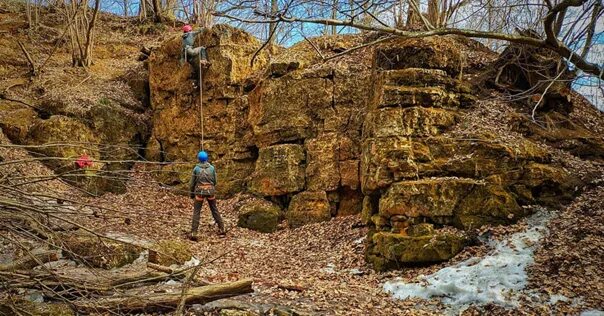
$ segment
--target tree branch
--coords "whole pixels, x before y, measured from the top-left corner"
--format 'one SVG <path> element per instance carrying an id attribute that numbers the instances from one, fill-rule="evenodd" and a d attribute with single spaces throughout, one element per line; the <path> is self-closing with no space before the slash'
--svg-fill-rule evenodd
<path id="1" fill-rule="evenodd" d="M 282 15 L 278 15 L 274 18 L 263 20 L 245 19 L 218 12 L 213 13 L 217 16 L 234 20 L 245 23 L 273 23 L 281 21 L 289 23 L 306 23 L 328 25 L 346 26 L 369 31 L 375 31 L 394 35 L 405 38 L 417 38 L 441 35 L 457 35 L 474 38 L 495 39 L 510 42 L 524 44 L 536 47 L 541 47 L 550 49 L 562 57 L 566 58 L 578 68 L 599 78 L 604 80 L 604 70 L 596 64 L 589 62 L 579 55 L 575 53 L 563 43 L 557 40 L 553 28 L 553 23 L 558 12 L 562 11 L 565 7 L 582 5 L 587 0 L 567 0 L 555 6 L 546 17 L 545 26 L 547 36 L 546 40 L 527 36 L 486 31 L 452 28 L 442 28 L 425 31 L 406 31 L 391 27 L 366 25 L 357 23 L 351 20 L 324 19 L 320 18 L 316 19 L 308 18 L 289 17 Z"/>

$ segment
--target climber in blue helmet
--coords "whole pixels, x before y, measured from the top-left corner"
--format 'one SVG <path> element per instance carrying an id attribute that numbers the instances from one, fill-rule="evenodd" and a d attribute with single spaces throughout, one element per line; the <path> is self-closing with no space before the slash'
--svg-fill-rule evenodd
<path id="1" fill-rule="evenodd" d="M 195 200 L 194 205 L 194 209 L 192 223 L 192 229 L 190 237 L 191 240 L 197 240 L 197 233 L 200 219 L 200 215 L 204 200 L 207 200 L 213 217 L 219 229 L 219 235 L 224 236 L 225 232 L 223 221 L 218 211 L 215 195 L 217 180 L 215 168 L 213 165 L 208 162 L 209 157 L 206 151 L 201 151 L 196 155 L 199 162 L 194 168 L 190 184 L 190 197 Z"/>

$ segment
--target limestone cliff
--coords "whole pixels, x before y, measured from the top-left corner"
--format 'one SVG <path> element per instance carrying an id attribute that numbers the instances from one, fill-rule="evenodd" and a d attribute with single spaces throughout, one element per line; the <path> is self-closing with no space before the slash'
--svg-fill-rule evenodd
<path id="1" fill-rule="evenodd" d="M 219 25 L 199 35 L 199 44 L 207 47 L 212 65 L 203 78 L 205 145 L 218 169 L 220 195 L 228 196 L 238 192 L 248 192 L 272 202 L 256 201 L 242 217 L 239 224 L 250 227 L 271 223 L 255 229 L 268 232 L 276 230 L 275 207 L 281 208 L 281 216 L 292 227 L 328 220 L 334 216 L 362 213 L 363 222 L 371 227 L 367 245 L 367 259 L 378 269 L 394 268 L 402 264 L 448 260 L 469 242 L 467 232 L 486 224 L 502 224 L 514 221 L 527 213 L 523 206 L 535 203 L 553 205 L 569 200 L 585 178 L 572 173 L 558 160 L 553 158 L 551 148 L 538 137 L 523 137 L 517 125 L 509 124 L 514 130 L 507 135 L 488 130 L 488 126 L 474 126 L 476 121 L 479 77 L 497 56 L 477 43 L 456 37 L 434 37 L 422 39 L 396 39 L 355 51 L 345 58 L 322 61 L 319 55 L 328 56 L 372 40 L 373 34 L 313 38 L 314 47 L 305 41 L 270 56 L 264 50 L 251 65 L 250 59 L 261 44 L 252 36 L 230 27 Z M 149 61 L 153 130 L 147 158 L 168 163 L 157 177 L 168 184 L 183 186 L 188 179 L 192 161 L 200 144 L 198 92 L 192 85 L 190 65 L 178 66 L 180 38 L 175 37 L 154 52 Z M 541 130 L 524 116 L 514 119 L 519 125 Z M 604 152 L 601 139 L 589 138 L 597 153 Z M 574 131 L 586 131 L 573 125 Z"/>

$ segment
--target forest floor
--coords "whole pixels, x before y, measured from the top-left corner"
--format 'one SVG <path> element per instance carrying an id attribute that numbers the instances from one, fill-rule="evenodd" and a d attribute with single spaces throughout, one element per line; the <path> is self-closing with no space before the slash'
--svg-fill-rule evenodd
<path id="1" fill-rule="evenodd" d="M 329 222 L 310 225 L 295 229 L 282 229 L 268 235 L 237 227 L 237 206 L 248 198 L 244 195 L 219 201 L 218 205 L 228 231 L 227 236 L 220 239 L 206 204 L 203 211 L 199 242 L 192 242 L 187 239 L 191 224 L 192 202 L 186 197 L 173 194 L 167 189 L 158 186 L 138 167 L 129 184 L 127 193 L 120 195 L 107 194 L 87 201 L 107 209 L 107 213 L 88 218 L 85 223 L 101 232 L 125 233 L 149 241 L 176 239 L 189 243 L 198 260 L 209 262 L 200 271 L 200 277 L 211 282 L 221 282 L 247 278 L 254 279 L 254 294 L 237 297 L 237 300 L 257 304 L 275 304 L 288 306 L 303 312 L 333 315 L 423 315 L 452 313 L 450 308 L 437 299 L 427 300 L 416 299 L 396 300 L 383 290 L 384 282 L 397 278 L 410 282 L 472 257 L 483 257 L 493 248 L 485 243 L 467 248 L 449 262 L 423 267 L 406 268 L 400 271 L 380 273 L 373 271 L 364 261 L 364 243 L 367 230 L 359 225 L 359 216 L 338 217 Z M 604 263 L 604 239 L 602 226 L 604 222 L 604 186 L 600 183 L 588 190 L 572 204 L 562 210 L 555 210 L 554 218 L 548 226 L 549 232 L 542 245 L 537 247 L 534 265 L 529 266 L 529 282 L 527 292 L 532 297 L 521 300 L 518 306 L 510 309 L 491 304 L 486 306 L 470 306 L 461 314 L 472 315 L 488 312 L 501 315 L 555 313 L 576 314 L 583 310 L 604 309 L 602 279 Z M 527 226 L 523 220 L 513 226 L 485 228 L 482 233 L 488 232 L 491 240 L 501 240 L 513 233 L 525 230 Z M 559 302 L 549 301 L 561 294 Z"/>
<path id="2" fill-rule="evenodd" d="M 208 209 L 204 206 L 199 242 L 189 241 L 186 237 L 190 230 L 193 201 L 158 185 L 139 165 L 131 177 L 126 194 L 107 194 L 101 197 L 85 198 L 58 181 L 50 183 L 54 190 L 79 201 L 106 208 L 106 212 L 81 217 L 81 223 L 99 232 L 125 233 L 147 241 L 175 239 L 188 243 L 198 259 L 209 262 L 200 271 L 201 278 L 215 283 L 246 278 L 254 279 L 254 293 L 236 298 L 246 302 L 286 305 L 301 311 L 319 314 L 344 315 L 441 315 L 449 309 L 438 299 L 428 300 L 414 299 L 396 300 L 383 290 L 383 283 L 399 277 L 411 283 L 421 275 L 427 275 L 470 258 L 484 256 L 492 249 L 485 243 L 466 248 L 449 262 L 423 267 L 413 267 L 393 272 L 377 273 L 366 264 L 364 258 L 364 244 L 368 229 L 360 226 L 358 216 L 338 217 L 326 222 L 293 229 L 284 228 L 268 235 L 237 227 L 237 206 L 248 198 L 244 195 L 218 201 L 219 208 L 228 230 L 226 238 L 219 238 Z M 495 305 L 468 308 L 463 315 L 497 314 L 502 315 L 578 314 L 582 311 L 593 309 L 604 310 L 604 181 L 594 181 L 574 202 L 555 211 L 559 214 L 548 225 L 549 233 L 537 248 L 533 265 L 529 267 L 528 291 L 538 294 L 541 299 L 521 301 L 519 306 L 506 309 Z M 99 42 L 95 51 L 96 64 L 88 70 L 70 67 L 70 54 L 66 48 L 59 49 L 49 61 L 44 72 L 30 89 L 17 90 L 21 97 L 35 101 L 42 98 L 65 99 L 71 95 L 70 103 L 79 106 L 90 97 L 90 103 L 101 97 L 137 102 L 117 93 L 116 82 L 134 68 L 141 67 L 136 59 L 141 43 L 152 44 L 175 32 L 148 36 L 144 24 L 135 30 L 128 28 L 137 23 L 101 18 L 100 23 Z M 0 55 L 4 57 L 0 63 L 0 78 L 18 78 L 27 72 L 27 64 L 11 34 L 18 34 L 21 40 L 32 38 L 24 44 L 36 61 L 42 61 L 50 56 L 56 36 L 46 39 L 43 32 L 26 35 L 24 17 L 0 10 Z M 499 240 L 526 228 L 525 221 L 512 226 L 486 228 L 492 239 Z M 586 120 L 596 117 L 595 122 L 583 122 L 593 130 L 602 133 L 604 116 L 595 114 L 578 112 L 579 119 Z M 489 126 L 501 119 L 500 114 L 493 116 L 483 115 L 475 120 L 476 125 Z M 23 165 L 28 176 L 48 174 L 48 169 Z M 47 19 L 44 23 L 59 30 L 60 22 Z M 22 159 L 28 156 L 12 156 L 2 153 L 6 161 Z M 589 173 L 593 171 L 579 163 L 575 169 Z M 549 300 L 554 294 L 564 298 L 553 303 Z M 573 161 L 567 155 L 560 158 Z"/>

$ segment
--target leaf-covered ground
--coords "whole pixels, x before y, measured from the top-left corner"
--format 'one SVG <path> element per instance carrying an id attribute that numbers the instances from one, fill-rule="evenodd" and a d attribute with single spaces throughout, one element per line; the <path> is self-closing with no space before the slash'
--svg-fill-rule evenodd
<path id="1" fill-rule="evenodd" d="M 414 267 L 395 272 L 375 273 L 366 265 L 363 257 L 366 229 L 358 226 L 359 218 L 355 216 L 336 218 L 329 222 L 305 226 L 297 229 L 284 228 L 272 234 L 264 234 L 237 227 L 236 205 L 245 202 L 246 196 L 242 195 L 219 201 L 219 207 L 228 230 L 226 238 L 219 238 L 208 208 L 204 206 L 199 242 L 190 242 L 186 237 L 190 229 L 192 202 L 187 197 L 175 195 L 155 184 L 140 168 L 130 183 L 128 193 L 121 195 L 109 194 L 89 201 L 107 209 L 89 216 L 86 222 L 101 232 L 124 232 L 147 240 L 180 239 L 190 243 L 196 256 L 203 261 L 210 261 L 201 271 L 201 277 L 212 282 L 230 281 L 243 278 L 253 278 L 255 293 L 237 299 L 255 303 L 272 303 L 290 306 L 302 311 L 334 315 L 402 315 L 441 314 L 447 310 L 438 300 L 422 301 L 417 299 L 401 301 L 394 300 L 382 290 L 382 283 L 398 276 L 413 282 L 418 275 L 433 273 L 438 269 L 471 257 L 484 255 L 490 249 L 485 245 L 470 246 L 450 262 L 426 267 Z M 470 315 L 486 312 L 497 314 L 575 312 L 591 309 L 602 309 L 602 276 L 604 240 L 602 236 L 604 188 L 598 187 L 585 193 L 550 223 L 551 234 L 537 254 L 536 264 L 531 270 L 531 292 L 539 299 L 525 299 L 516 310 L 508 310 L 495 306 L 472 307 L 463 313 Z M 515 225 L 482 229 L 497 240 L 527 227 L 522 221 Z M 549 304 L 551 294 L 565 295 L 570 300 Z"/>

